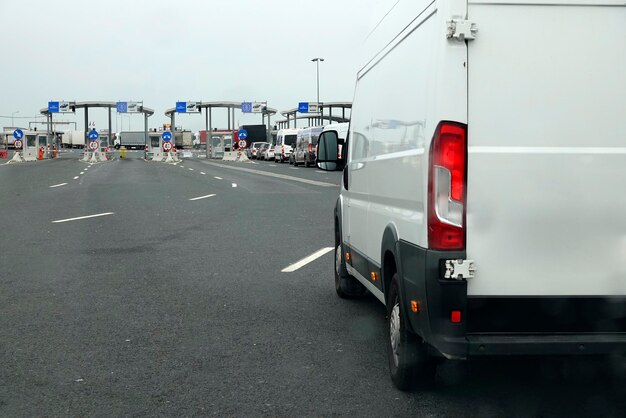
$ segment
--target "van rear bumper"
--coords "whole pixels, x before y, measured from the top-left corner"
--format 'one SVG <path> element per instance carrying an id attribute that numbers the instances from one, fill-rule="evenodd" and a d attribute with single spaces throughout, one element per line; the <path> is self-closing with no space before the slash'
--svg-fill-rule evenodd
<path id="1" fill-rule="evenodd" d="M 397 248 L 401 261 L 401 288 L 409 323 L 413 331 L 418 334 L 437 352 L 448 358 L 464 358 L 481 355 L 573 355 L 626 353 L 626 297 L 621 296 L 589 297 L 580 296 L 518 297 L 467 297 L 467 283 L 463 280 L 447 280 L 443 278 L 445 260 L 466 258 L 462 252 L 445 252 L 428 250 L 400 241 Z M 413 313 L 408 309 L 411 300 L 419 301 L 421 308 L 419 313 Z M 461 322 L 453 323 L 451 319 L 451 311 L 461 311 Z"/>
<path id="2" fill-rule="evenodd" d="M 493 355 L 585 355 L 620 354 L 626 352 L 626 333 L 617 333 L 615 334 L 586 334 L 544 335 L 467 335 L 467 342 L 470 356 Z"/>

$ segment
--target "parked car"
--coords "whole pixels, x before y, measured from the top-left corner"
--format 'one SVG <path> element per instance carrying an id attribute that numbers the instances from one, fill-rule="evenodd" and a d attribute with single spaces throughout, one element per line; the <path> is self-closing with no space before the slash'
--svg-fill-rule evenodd
<path id="1" fill-rule="evenodd" d="M 273 154 L 273 149 L 270 143 L 265 143 L 260 146 L 262 147 L 257 151 L 258 157 L 257 155 L 257 159 L 265 160 L 269 160 L 273 159 L 274 155 Z"/>
<path id="2" fill-rule="evenodd" d="M 267 148 L 270 145 L 267 143 L 261 143 L 258 148 L 257 150 L 256 159 L 259 160 L 263 160 L 264 158 L 264 153 Z"/>
<path id="3" fill-rule="evenodd" d="M 340 298 L 359 297 L 368 290 L 386 306 L 388 334 L 385 339 L 392 382 L 400 389 L 432 383 L 439 359 L 462 359 L 486 355 L 606 355 L 622 357 L 626 354 L 626 216 L 626 194 L 621 192 L 626 174 L 624 99 L 626 95 L 626 60 L 614 58 L 626 38 L 625 11 L 588 1 L 585 12 L 568 2 L 504 3 L 493 4 L 439 0 L 435 10 L 430 3 L 398 2 L 368 39 L 369 47 L 358 75 L 346 150 L 340 151 L 338 131 L 326 127 L 319 140 L 318 164 L 345 165 L 341 190 L 334 210 L 335 288 Z M 559 16 L 559 37 L 553 36 L 553 16 Z M 576 38 L 576 48 L 562 40 Z M 533 31 L 514 30 L 531 26 Z"/>
<path id="4" fill-rule="evenodd" d="M 277 132 L 276 142 L 273 148 L 275 162 L 284 162 L 289 160 L 289 156 L 291 155 L 292 149 L 296 144 L 298 129 L 282 129 Z"/>
<path id="5" fill-rule="evenodd" d="M 253 142 L 247 150 L 248 158 L 253 159 L 257 159 L 259 150 L 263 144 L 269 144 L 266 142 Z"/>
<path id="6" fill-rule="evenodd" d="M 316 127 L 311 127 L 300 129 L 297 135 L 297 140 L 295 150 L 293 153 L 293 164 L 296 166 L 303 164 L 307 167 L 315 164 L 316 156 L 315 152 L 316 152 L 317 143 L 319 136 L 323 130 L 323 126 L 318 126 Z"/>

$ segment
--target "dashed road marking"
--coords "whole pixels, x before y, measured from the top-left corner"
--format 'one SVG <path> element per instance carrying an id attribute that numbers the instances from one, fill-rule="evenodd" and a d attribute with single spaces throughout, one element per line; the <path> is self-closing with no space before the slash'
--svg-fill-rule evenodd
<path id="1" fill-rule="evenodd" d="M 295 271 L 324 255 L 334 249 L 333 247 L 325 247 L 310 255 L 290 265 L 282 270 L 280 271 L 287 273 Z"/>
<path id="2" fill-rule="evenodd" d="M 76 176 L 72 179 L 79 179 L 79 176 Z"/>
<path id="3" fill-rule="evenodd" d="M 237 187 L 237 184 L 236 183 L 232 183 L 232 187 L 235 188 Z"/>
<path id="4" fill-rule="evenodd" d="M 49 186 L 50 188 L 54 188 L 63 186 L 69 184 L 67 183 L 62 183 L 58 184 Z"/>
<path id="5" fill-rule="evenodd" d="M 203 199 L 215 196 L 215 194 L 211 194 L 207 195 L 193 198 L 188 199 L 191 201 L 193 201 Z"/>
<path id="6" fill-rule="evenodd" d="M 78 220 L 86 219 L 90 218 L 106 216 L 115 214 L 113 213 L 115 212 L 106 212 L 108 213 L 103 213 L 78 217 L 65 219 L 52 221 L 52 223 L 60 223 Z"/>
<path id="7" fill-rule="evenodd" d="M 200 172 L 201 175 L 206 175 L 206 173 L 204 172 Z"/>
<path id="8" fill-rule="evenodd" d="M 194 169 L 193 168 L 189 168 L 189 171 L 194 171 Z"/>
<path id="9" fill-rule="evenodd" d="M 219 180 L 223 180 L 221 179 L 223 178 L 215 176 L 214 178 Z"/>

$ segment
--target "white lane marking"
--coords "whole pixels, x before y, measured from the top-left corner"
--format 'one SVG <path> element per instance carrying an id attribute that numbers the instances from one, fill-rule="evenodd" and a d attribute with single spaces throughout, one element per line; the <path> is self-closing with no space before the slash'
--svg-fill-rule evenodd
<path id="1" fill-rule="evenodd" d="M 189 171 L 194 171 L 194 169 L 193 168 L 189 168 Z"/>
<path id="2" fill-rule="evenodd" d="M 182 165 L 179 167 L 184 168 L 184 166 Z"/>
<path id="3" fill-rule="evenodd" d="M 236 183 L 232 183 L 232 187 L 235 188 L 237 187 L 237 184 Z"/>
<path id="4" fill-rule="evenodd" d="M 290 265 L 282 270 L 280 271 L 287 273 L 295 271 L 331 251 L 335 248 L 331 247 L 325 247 L 310 255 Z"/>
<path id="5" fill-rule="evenodd" d="M 69 183 L 62 183 L 58 184 L 49 186 L 50 188 L 54 188 L 66 185 Z"/>
<path id="6" fill-rule="evenodd" d="M 206 173 L 204 172 L 200 172 L 201 175 L 206 175 Z"/>
<path id="7" fill-rule="evenodd" d="M 210 194 L 208 195 L 202 196 L 194 198 L 191 198 L 188 200 L 193 201 L 203 199 L 215 196 L 215 194 Z"/>
<path id="8" fill-rule="evenodd" d="M 78 179 L 79 177 L 80 176 L 76 176 L 72 179 Z"/>
<path id="9" fill-rule="evenodd" d="M 84 170 L 83 172 L 80 172 L 79 175 L 83 175 L 84 174 Z"/>
<path id="10" fill-rule="evenodd" d="M 278 165 L 272 164 L 270 164 L 269 167 L 275 167 Z"/>
<path id="11" fill-rule="evenodd" d="M 222 178 L 220 177 L 216 177 L 218 176 L 214 177 L 215 179 L 222 180 Z"/>
<path id="12" fill-rule="evenodd" d="M 297 170 L 300 168 L 294 167 L 290 167 L 290 169 Z"/>
<path id="13" fill-rule="evenodd" d="M 240 167 L 236 167 L 212 162 L 205 163 L 211 165 L 218 167 L 260 175 L 270 177 L 278 178 L 317 186 L 326 187 L 339 187 L 339 184 L 335 184 L 306 179 L 277 173 Z"/>
<path id="14" fill-rule="evenodd" d="M 78 217 L 65 219 L 52 221 L 52 223 L 60 223 L 78 220 L 86 219 L 90 218 L 106 216 L 115 214 L 113 213 L 115 212 L 106 212 L 108 213 L 103 213 Z"/>

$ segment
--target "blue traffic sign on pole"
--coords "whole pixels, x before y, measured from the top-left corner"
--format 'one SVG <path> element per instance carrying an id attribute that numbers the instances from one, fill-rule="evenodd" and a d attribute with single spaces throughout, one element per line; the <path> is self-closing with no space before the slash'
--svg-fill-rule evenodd
<path id="1" fill-rule="evenodd" d="M 309 113 L 309 103 L 307 102 L 299 102 L 298 107 L 298 112 L 303 113 Z"/>
<path id="2" fill-rule="evenodd" d="M 167 131 L 164 131 L 161 136 L 163 141 L 168 142 L 172 140 L 172 136 L 171 132 Z"/>
<path id="3" fill-rule="evenodd" d="M 238 132 L 238 138 L 241 139 L 246 139 L 248 136 L 248 132 L 244 129 L 240 129 Z"/>
<path id="4" fill-rule="evenodd" d="M 187 109 L 186 102 L 176 102 L 176 112 L 179 113 L 186 113 Z"/>
<path id="5" fill-rule="evenodd" d="M 252 113 L 252 102 L 242 102 L 241 107 L 242 114 L 243 113 Z"/>
<path id="6" fill-rule="evenodd" d="M 128 111 L 128 102 L 123 102 L 119 101 L 121 102 L 117 102 L 116 106 L 117 108 L 117 112 L 120 113 L 127 113 Z"/>
<path id="7" fill-rule="evenodd" d="M 94 129 L 95 130 L 91 130 L 88 135 L 89 140 L 94 141 L 98 139 L 99 137 L 99 136 L 98 132 Z"/>
<path id="8" fill-rule="evenodd" d="M 24 135 L 23 131 L 19 129 L 15 129 L 13 133 L 13 137 L 18 140 L 21 140 L 24 136 Z"/>
<path id="9" fill-rule="evenodd" d="M 48 112 L 51 113 L 59 113 L 60 109 L 59 102 L 57 101 L 52 101 L 48 102 Z"/>

